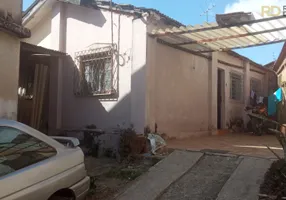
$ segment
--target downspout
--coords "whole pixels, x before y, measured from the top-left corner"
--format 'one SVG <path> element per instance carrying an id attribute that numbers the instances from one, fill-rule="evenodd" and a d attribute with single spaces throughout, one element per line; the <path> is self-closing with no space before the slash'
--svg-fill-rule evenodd
<path id="1" fill-rule="evenodd" d="M 113 2 L 114 1 L 110 0 L 110 6 L 111 20 L 111 43 L 113 47 L 114 42 L 114 38 L 113 37 L 114 33 L 112 32 L 114 32 L 113 23 L 113 10 L 112 5 L 113 7 Z"/>

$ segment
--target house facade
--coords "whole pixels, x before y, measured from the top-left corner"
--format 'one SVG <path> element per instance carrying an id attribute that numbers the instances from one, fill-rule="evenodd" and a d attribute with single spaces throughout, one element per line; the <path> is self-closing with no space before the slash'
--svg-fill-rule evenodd
<path id="1" fill-rule="evenodd" d="M 17 120 L 18 84 L 19 71 L 20 55 L 20 39 L 30 37 L 30 31 L 22 26 L 22 0 L 14 0 L 12 1 L 1 1 L 0 4 L 0 62 L 0 67 L 1 71 L 0 76 L 1 83 L 0 86 L 0 118 L 7 118 Z"/>
<path id="2" fill-rule="evenodd" d="M 111 12 L 108 4 L 91 1 L 51 1 L 36 1 L 24 15 L 24 25 L 31 29 L 32 37 L 25 40 L 25 42 L 67 53 L 67 57 L 63 61 L 61 70 L 57 76 L 62 89 L 58 94 L 61 100 L 58 106 L 59 122 L 61 129 L 78 128 L 94 123 L 98 128 L 109 130 L 119 125 L 127 126 L 133 124 L 137 131 L 142 133 L 147 125 L 152 129 L 156 124 L 160 132 L 164 132 L 171 137 L 187 137 L 191 135 L 203 135 L 213 133 L 218 129 L 226 129 L 230 119 L 240 117 L 246 119 L 243 109 L 248 103 L 251 89 L 255 89 L 262 96 L 268 93 L 269 70 L 233 52 L 221 52 L 208 55 L 196 55 L 160 43 L 147 34 L 156 27 L 163 28 L 183 25 L 178 22 L 152 9 L 137 8 L 133 6 L 120 5 L 114 4 Z"/>
<path id="3" fill-rule="evenodd" d="M 267 96 L 272 93 L 275 88 L 270 84 L 273 73 L 272 71 L 234 52 L 215 52 L 208 55 L 195 55 L 189 52 L 182 51 L 161 43 L 152 38 L 148 38 L 148 57 L 147 80 L 147 124 L 157 123 L 161 131 L 166 133 L 171 137 L 182 138 L 190 136 L 217 134 L 219 129 L 227 129 L 232 121 L 239 119 L 243 119 L 245 126 L 249 119 L 244 110 L 249 104 L 251 91 L 255 91 L 258 96 Z"/>
<path id="4" fill-rule="evenodd" d="M 283 124 L 285 124 L 286 122 L 286 108 L 285 99 L 286 73 L 285 67 L 286 63 L 286 43 L 284 43 L 284 44 L 281 51 L 279 56 L 275 63 L 273 63 L 270 67 L 276 72 L 277 76 L 277 82 L 278 86 L 282 88 L 283 94 L 283 100 L 281 104 L 279 104 L 278 115 L 278 121 Z"/>

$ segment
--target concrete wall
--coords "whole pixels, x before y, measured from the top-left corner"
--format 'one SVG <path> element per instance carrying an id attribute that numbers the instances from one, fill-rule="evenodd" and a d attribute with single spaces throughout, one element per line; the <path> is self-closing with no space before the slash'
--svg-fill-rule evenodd
<path id="1" fill-rule="evenodd" d="M 0 3 L 0 11 L 4 11 L 5 13 L 3 14 L 7 15 L 7 12 L 13 15 L 12 16 L 12 17 L 15 22 L 20 25 L 22 22 L 22 0 L 1 0 Z"/>
<path id="2" fill-rule="evenodd" d="M 153 129 L 155 122 L 158 126 L 158 131 L 166 133 L 170 137 L 184 137 L 192 135 L 208 134 L 208 65 L 209 61 L 207 59 L 189 54 L 158 43 L 154 39 L 148 38 L 148 50 L 147 93 L 147 124 Z"/>
<path id="3" fill-rule="evenodd" d="M 19 65 L 20 55 L 20 41 L 18 38 L 9 35 L 0 31 L 0 71 L 1 69 L 0 78 L 0 118 L 7 118 L 15 120 L 17 119 L 17 105 L 18 97 L 17 93 L 18 89 Z"/>

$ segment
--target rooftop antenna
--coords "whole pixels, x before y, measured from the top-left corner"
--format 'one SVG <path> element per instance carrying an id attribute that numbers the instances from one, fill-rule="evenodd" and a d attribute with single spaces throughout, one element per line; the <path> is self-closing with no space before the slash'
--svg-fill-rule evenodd
<path id="1" fill-rule="evenodd" d="M 276 59 L 276 56 L 274 51 L 273 53 L 273 61 L 277 60 Z"/>
<path id="2" fill-rule="evenodd" d="M 209 22 L 209 17 L 210 13 L 213 9 L 214 8 L 216 7 L 216 4 L 212 3 L 208 5 L 207 9 L 200 14 L 200 16 L 206 16 L 206 22 Z"/>

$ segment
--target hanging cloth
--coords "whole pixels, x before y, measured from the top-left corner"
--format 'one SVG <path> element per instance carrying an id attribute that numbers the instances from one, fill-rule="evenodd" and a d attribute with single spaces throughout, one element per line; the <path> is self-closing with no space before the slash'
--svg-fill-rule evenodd
<path id="1" fill-rule="evenodd" d="M 282 88 L 279 88 L 274 94 L 276 98 L 277 103 L 281 102 L 283 97 L 282 96 Z"/>
<path id="2" fill-rule="evenodd" d="M 281 102 L 283 98 L 282 93 L 282 88 L 279 88 L 274 94 L 268 97 L 268 115 L 270 115 L 270 116 L 275 114 L 277 110 L 277 103 Z"/>

